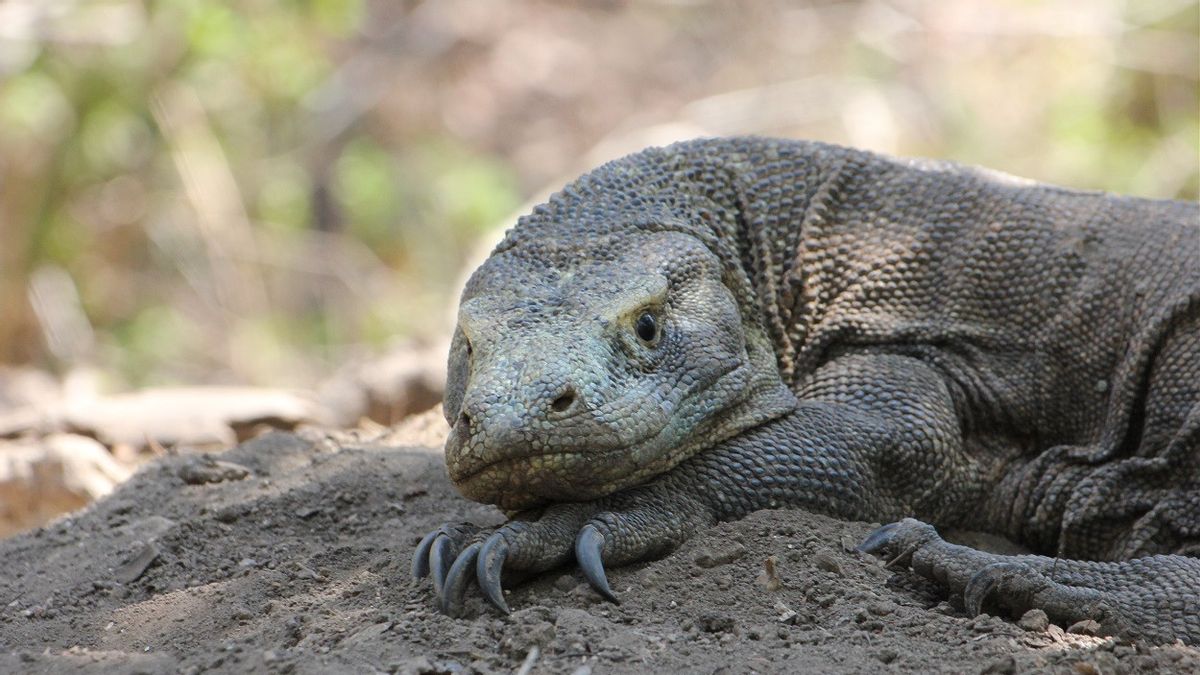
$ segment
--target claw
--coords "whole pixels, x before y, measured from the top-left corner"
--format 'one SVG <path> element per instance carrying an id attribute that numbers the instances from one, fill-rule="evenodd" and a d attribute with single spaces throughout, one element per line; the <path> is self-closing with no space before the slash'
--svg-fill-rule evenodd
<path id="1" fill-rule="evenodd" d="M 602 596 L 615 604 L 620 604 L 619 600 L 611 590 L 607 581 L 601 557 L 601 551 L 604 541 L 603 534 L 593 525 L 589 524 L 583 527 L 578 534 L 575 543 L 575 553 L 577 561 L 585 576 L 593 588 Z"/>
<path id="2" fill-rule="evenodd" d="M 500 575 L 508 553 L 508 543 L 502 534 L 498 532 L 491 535 L 483 544 L 478 556 L 476 564 L 477 577 L 483 591 L 492 604 L 506 614 L 510 612 L 503 595 Z"/>
<path id="3" fill-rule="evenodd" d="M 439 531 L 439 536 L 435 537 L 432 543 L 432 550 L 430 558 L 432 569 L 431 569 L 436 595 L 442 597 L 447 574 L 454 561 L 454 545 L 450 538 Z"/>
<path id="4" fill-rule="evenodd" d="M 872 532 L 856 549 L 857 551 L 870 554 L 880 554 L 891 542 L 895 531 L 898 527 L 900 523 L 890 523 L 879 528 Z"/>
<path id="5" fill-rule="evenodd" d="M 991 593 L 1004 578 L 1025 567 L 1017 563 L 999 562 L 987 565 L 971 576 L 963 591 L 963 600 L 966 611 L 972 616 L 976 616 L 982 613 L 983 604 Z"/>
<path id="6" fill-rule="evenodd" d="M 430 569 L 429 555 L 434 540 L 440 532 L 440 530 L 434 530 L 424 536 L 418 545 L 413 555 L 412 564 L 412 574 L 415 579 L 420 579 L 428 576 Z"/>
<path id="7" fill-rule="evenodd" d="M 443 612 L 450 616 L 458 616 L 462 607 L 462 600 L 467 585 L 471 577 L 467 570 L 473 570 L 482 544 L 477 542 L 472 544 L 462 551 L 449 569 L 445 584 L 439 593 L 439 598 Z"/>

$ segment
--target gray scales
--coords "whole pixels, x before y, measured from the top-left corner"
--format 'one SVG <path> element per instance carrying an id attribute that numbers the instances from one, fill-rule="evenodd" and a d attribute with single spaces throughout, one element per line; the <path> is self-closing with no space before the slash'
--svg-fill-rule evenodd
<path id="1" fill-rule="evenodd" d="M 470 581 L 505 612 L 501 583 L 576 561 L 594 588 L 614 601 L 603 569 L 664 555 L 703 528 L 765 508 L 798 507 L 849 519 L 888 522 L 859 546 L 940 583 L 972 612 L 1043 609 L 1058 623 L 1096 619 L 1105 634 L 1200 645 L 1200 210 L 1195 203 L 1149 200 L 1053 187 L 951 163 L 896 159 L 824 144 L 759 138 L 695 140 L 628 156 L 587 173 L 521 219 L 465 286 L 451 351 L 444 409 L 452 430 L 445 448 L 449 476 L 464 496 L 504 508 L 512 520 L 494 531 L 450 523 L 424 537 L 414 554 L 413 573 L 431 576 L 443 611 L 459 613 Z M 1045 555 L 1005 556 L 946 543 L 932 525 L 996 532 Z"/>

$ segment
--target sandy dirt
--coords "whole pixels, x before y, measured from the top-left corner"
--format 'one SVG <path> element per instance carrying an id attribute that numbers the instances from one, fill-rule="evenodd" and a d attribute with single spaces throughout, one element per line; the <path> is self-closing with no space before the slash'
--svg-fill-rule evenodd
<path id="1" fill-rule="evenodd" d="M 872 524 L 848 523 L 800 511 L 770 511 L 710 529 L 665 559 L 609 572 L 623 603 L 606 604 L 570 569 L 551 573 L 510 591 L 511 616 L 502 616 L 473 594 L 467 619 L 450 619 L 434 611 L 430 584 L 409 578 L 410 555 L 421 535 L 447 520 L 503 521 L 497 510 L 462 500 L 448 483 L 438 449 L 439 425 L 429 417 L 416 422 L 376 440 L 320 432 L 272 433 L 218 456 L 178 455 L 155 461 L 109 497 L 70 517 L 0 544 L 0 672 L 297 672 L 384 672 L 417 673 L 513 672 L 532 662 L 532 673 L 954 672 L 1200 672 L 1200 651 L 1178 645 L 1157 647 L 1066 633 L 1059 627 L 1029 630 L 994 616 L 969 617 L 916 578 L 852 551 Z M 764 562 L 774 556 L 780 588 L 764 582 Z"/>

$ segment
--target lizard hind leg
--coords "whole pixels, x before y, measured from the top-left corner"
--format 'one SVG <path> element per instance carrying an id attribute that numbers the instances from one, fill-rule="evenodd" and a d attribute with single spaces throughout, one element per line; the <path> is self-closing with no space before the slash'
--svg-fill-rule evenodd
<path id="1" fill-rule="evenodd" d="M 1030 555 L 1010 556 L 987 553 L 944 541 L 932 526 L 912 518 L 876 529 L 858 549 L 888 559 L 891 564 L 903 565 L 946 588 L 951 594 L 961 597 L 968 613 L 978 614 L 987 607 L 1000 607 L 1018 616 L 1031 609 L 1043 609 L 1053 621 L 1066 625 L 1088 619 L 1096 620 L 1103 634 L 1165 643 L 1178 639 L 1189 645 L 1200 645 L 1200 559 L 1177 555 L 1158 555 L 1120 562 L 1098 562 L 1069 560 Z"/>

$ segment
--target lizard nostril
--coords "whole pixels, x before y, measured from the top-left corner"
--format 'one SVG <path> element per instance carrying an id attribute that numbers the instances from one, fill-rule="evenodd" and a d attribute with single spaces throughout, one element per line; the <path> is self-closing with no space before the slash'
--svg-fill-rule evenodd
<path id="1" fill-rule="evenodd" d="M 551 404 L 552 409 L 557 412 L 562 412 L 571 407 L 575 400 L 575 395 L 572 390 L 568 390 L 554 400 Z"/>

